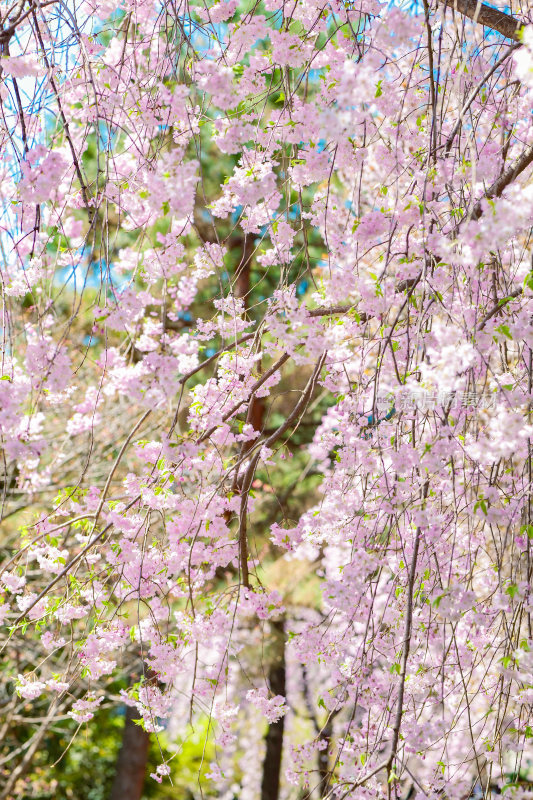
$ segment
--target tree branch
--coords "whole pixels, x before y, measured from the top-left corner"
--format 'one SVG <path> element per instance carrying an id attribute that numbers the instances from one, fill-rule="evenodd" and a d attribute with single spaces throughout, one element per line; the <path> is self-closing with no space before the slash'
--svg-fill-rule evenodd
<path id="1" fill-rule="evenodd" d="M 491 199 L 495 197 L 500 197 L 505 189 L 533 162 L 533 146 L 525 150 L 521 157 L 492 184 L 486 192 L 483 198 L 476 203 L 470 216 L 470 219 L 478 220 L 483 215 L 482 201 L 484 198 Z"/>
<path id="2" fill-rule="evenodd" d="M 483 330 L 487 322 L 510 301 L 520 296 L 523 292 L 523 288 L 519 287 L 508 296 L 498 301 L 496 305 L 491 308 L 489 312 L 484 315 L 477 328 L 478 331 Z"/>
<path id="3" fill-rule="evenodd" d="M 476 0 L 438 0 L 441 4 L 467 17 L 475 22 L 498 32 L 504 36 L 518 42 L 520 41 L 519 31 L 523 26 L 523 22 L 510 15 L 489 6 Z"/>

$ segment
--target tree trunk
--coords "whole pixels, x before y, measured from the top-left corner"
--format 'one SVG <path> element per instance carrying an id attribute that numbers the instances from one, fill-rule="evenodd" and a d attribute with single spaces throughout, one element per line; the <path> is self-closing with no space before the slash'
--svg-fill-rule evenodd
<path id="1" fill-rule="evenodd" d="M 320 781 L 319 788 L 319 794 L 320 798 L 325 798 L 329 791 L 330 778 L 329 757 L 329 750 L 331 742 L 332 730 L 332 717 L 330 716 L 320 734 L 319 740 L 326 743 L 326 747 L 318 751 L 318 768 Z"/>
<path id="2" fill-rule="evenodd" d="M 279 796 L 281 766 L 283 746 L 284 724 L 283 716 L 279 721 L 270 724 L 266 737 L 266 750 L 263 768 L 261 791 L 261 800 L 278 800 Z M 268 680 L 272 694 L 285 696 L 286 688 L 285 655 L 284 626 L 283 620 L 272 624 L 277 639 L 274 650 L 274 657 L 269 670 Z"/>
<path id="3" fill-rule="evenodd" d="M 128 707 L 126 712 L 126 716 L 121 748 L 117 761 L 115 776 L 111 794 L 111 800 L 141 800 L 148 758 L 149 744 L 149 734 L 133 721 L 136 710 Z"/>

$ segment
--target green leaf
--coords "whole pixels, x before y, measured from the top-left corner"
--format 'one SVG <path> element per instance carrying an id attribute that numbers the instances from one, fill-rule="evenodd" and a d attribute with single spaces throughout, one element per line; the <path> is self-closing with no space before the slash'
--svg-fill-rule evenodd
<path id="1" fill-rule="evenodd" d="M 501 324 L 497 329 L 496 327 L 496 331 L 504 335 L 511 340 L 513 340 L 509 327 L 505 324 Z"/>
<path id="2" fill-rule="evenodd" d="M 507 784 L 502 788 L 502 794 L 507 790 L 512 788 L 516 788 L 520 786 L 519 782 L 515 781 Z"/>
<path id="3" fill-rule="evenodd" d="M 506 296 L 508 297 L 501 298 L 498 302 L 498 306 L 500 307 L 504 305 L 510 301 L 516 299 L 515 297 L 511 296 Z"/>

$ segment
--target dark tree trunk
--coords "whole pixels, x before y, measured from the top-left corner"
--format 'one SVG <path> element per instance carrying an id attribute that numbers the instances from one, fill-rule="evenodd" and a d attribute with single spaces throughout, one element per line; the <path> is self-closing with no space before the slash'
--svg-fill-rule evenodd
<path id="1" fill-rule="evenodd" d="M 236 297 L 243 299 L 246 317 L 250 305 L 251 275 L 252 260 L 254 252 L 254 237 L 246 235 L 238 240 L 238 246 L 241 250 L 242 254 L 234 274 L 234 291 Z M 264 424 L 265 408 L 264 398 L 253 395 L 250 400 L 247 413 L 246 422 L 250 424 L 255 431 L 262 432 Z M 243 443 L 239 457 L 243 457 L 252 449 L 255 440 Z M 232 491 L 239 491 L 241 475 L 236 472 Z M 258 365 L 259 373 L 261 370 L 261 361 Z"/>
<path id="2" fill-rule="evenodd" d="M 284 724 L 284 717 L 277 722 L 270 724 L 266 737 L 266 750 L 263 768 L 261 791 L 261 800 L 278 800 L 279 796 L 281 767 L 283 746 Z M 269 671 L 268 680 L 272 694 L 285 696 L 286 689 L 284 625 L 282 620 L 273 624 L 276 641 L 273 651 L 274 655 Z"/>
<path id="3" fill-rule="evenodd" d="M 250 302 L 252 260 L 255 248 L 254 237 L 248 234 L 246 235 L 232 236 L 228 241 L 231 250 L 239 252 L 238 261 L 234 270 L 232 285 L 235 296 L 243 300 L 244 308 L 243 317 L 247 319 Z M 246 422 L 251 425 L 254 430 L 261 433 L 263 429 L 263 423 L 265 412 L 265 405 L 264 398 L 259 398 L 254 394 L 250 399 L 247 411 Z M 242 486 L 242 475 L 238 468 L 234 474 L 231 490 L 233 493 L 240 494 Z M 242 442 L 239 454 L 240 461 L 253 447 L 255 440 Z M 228 511 L 224 511 L 225 522 L 229 525 L 233 515 Z M 241 560 L 248 560 L 243 550 L 248 547 L 241 549 Z M 224 572 L 217 568 L 217 576 L 222 579 Z M 258 365 L 259 373 L 261 370 L 261 361 Z"/>
<path id="4" fill-rule="evenodd" d="M 241 251 L 241 257 L 236 267 L 234 277 L 234 290 L 235 296 L 244 299 L 245 309 L 249 309 L 249 296 L 251 288 L 251 282 L 250 277 L 252 261 L 255 248 L 254 241 L 254 237 L 248 234 L 236 239 L 232 246 Z"/>
<path id="5" fill-rule="evenodd" d="M 126 716 L 121 748 L 117 761 L 115 776 L 111 794 L 111 800 L 141 800 L 148 758 L 149 744 L 149 735 L 138 725 L 133 722 L 136 710 L 128 707 L 126 712 Z"/>
<path id="6" fill-rule="evenodd" d="M 306 667 L 302 664 L 302 679 L 303 693 L 307 708 L 321 747 L 317 753 L 317 764 L 319 780 L 317 788 L 319 797 L 324 798 L 328 795 L 330 788 L 331 771 L 330 766 L 330 751 L 331 741 L 333 734 L 333 723 L 338 711 L 334 711 L 328 714 L 328 717 L 323 727 L 321 727 L 317 718 L 310 691 Z M 303 797 L 307 800 L 311 797 L 311 793 L 316 788 L 313 786 Z"/>
<path id="7" fill-rule="evenodd" d="M 248 311 L 250 304 L 251 278 L 251 272 L 252 260 L 255 248 L 254 243 L 254 237 L 248 234 L 244 236 L 242 243 L 242 257 L 236 271 L 235 286 L 235 295 L 243 299 L 246 311 Z M 265 409 L 264 397 L 259 398 L 254 395 L 251 399 L 247 416 L 247 422 L 251 424 L 255 431 L 261 432 L 263 428 L 263 424 Z M 253 447 L 253 442 L 248 442 L 244 445 L 241 457 Z"/>
<path id="8" fill-rule="evenodd" d="M 266 750 L 263 768 L 261 791 L 261 800 L 278 800 L 279 794 L 284 728 L 284 721 L 282 717 L 278 722 L 270 724 L 266 736 Z M 284 622 L 273 623 L 272 630 L 274 636 L 273 653 L 268 676 L 269 687 L 273 695 L 285 695 L 286 689 L 284 639 Z M 251 269 L 254 250 L 254 237 L 247 235 L 238 243 L 243 251 L 235 272 L 234 281 L 235 296 L 243 299 L 246 313 L 250 305 L 251 277 Z M 254 395 L 250 400 L 246 420 L 256 431 L 261 432 L 264 424 L 265 407 L 264 398 L 259 398 Z M 253 446 L 254 441 L 243 443 L 240 454 L 241 459 Z M 233 491 L 240 491 L 240 476 L 236 473 Z"/>

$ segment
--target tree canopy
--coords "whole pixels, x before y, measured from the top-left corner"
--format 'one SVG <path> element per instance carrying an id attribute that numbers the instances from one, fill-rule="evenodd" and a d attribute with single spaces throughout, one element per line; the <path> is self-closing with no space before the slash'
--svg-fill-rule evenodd
<path id="1" fill-rule="evenodd" d="M 532 468 L 533 408 L 533 27 L 526 1 L 426 0 L 413 5 L 375 0 L 192 0 L 185 2 L 146 0 L 0 0 L 0 256 L 2 359 L 0 374 L 0 800 L 55 797 L 76 800 L 221 797 L 225 800 L 468 800 L 503 793 L 511 800 L 533 797 Z"/>

